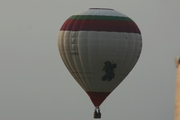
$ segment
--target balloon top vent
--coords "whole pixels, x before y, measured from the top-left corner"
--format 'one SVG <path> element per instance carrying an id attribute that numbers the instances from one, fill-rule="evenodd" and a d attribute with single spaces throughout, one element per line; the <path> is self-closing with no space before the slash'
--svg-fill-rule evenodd
<path id="1" fill-rule="evenodd" d="M 100 10 L 113 10 L 115 9 L 107 8 L 88 8 L 91 9 L 97 10 L 95 9 Z"/>

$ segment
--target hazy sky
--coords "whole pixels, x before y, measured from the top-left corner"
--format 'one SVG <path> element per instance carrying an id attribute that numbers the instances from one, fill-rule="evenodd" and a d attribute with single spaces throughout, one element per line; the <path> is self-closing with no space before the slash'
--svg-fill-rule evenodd
<path id="1" fill-rule="evenodd" d="M 180 1 L 178 0 L 70 0 L 0 0 L 0 88 L 0 120 L 93 120 L 94 107 L 89 98 L 69 73 L 65 67 L 60 57 L 58 49 L 57 41 L 59 29 L 66 19 L 72 15 L 87 10 L 88 8 L 99 7 L 112 8 L 127 15 L 135 21 L 141 30 L 143 39 L 143 46 L 142 53 L 138 62 L 135 67 L 129 75 L 104 102 L 101 106 L 102 120 L 173 120 L 174 116 L 175 85 L 176 71 L 174 60 L 177 54 L 180 54 Z"/>

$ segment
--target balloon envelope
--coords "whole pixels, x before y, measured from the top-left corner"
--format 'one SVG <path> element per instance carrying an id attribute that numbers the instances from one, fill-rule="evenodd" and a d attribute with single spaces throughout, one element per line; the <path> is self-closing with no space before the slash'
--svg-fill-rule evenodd
<path id="1" fill-rule="evenodd" d="M 134 21 L 125 15 L 112 9 L 98 8 L 91 8 L 77 15 L 72 16 L 66 20 L 60 29 L 58 40 L 58 45 L 61 57 L 65 65 L 71 74 L 74 78 L 85 91 L 89 96 L 95 106 L 100 106 L 105 99 L 124 79 L 129 73 L 135 65 L 140 55 L 142 47 L 142 40 L 140 31 Z"/>

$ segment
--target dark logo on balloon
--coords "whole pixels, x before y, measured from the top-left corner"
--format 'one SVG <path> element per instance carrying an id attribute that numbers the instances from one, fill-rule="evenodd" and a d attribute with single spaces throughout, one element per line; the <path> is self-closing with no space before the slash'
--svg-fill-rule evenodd
<path id="1" fill-rule="evenodd" d="M 107 81 L 105 80 L 110 81 L 115 78 L 115 75 L 114 70 L 117 66 L 116 63 L 114 63 L 112 64 L 111 62 L 107 61 L 105 63 L 104 61 L 104 66 L 102 71 L 105 71 L 105 74 L 102 78 L 103 81 Z"/>

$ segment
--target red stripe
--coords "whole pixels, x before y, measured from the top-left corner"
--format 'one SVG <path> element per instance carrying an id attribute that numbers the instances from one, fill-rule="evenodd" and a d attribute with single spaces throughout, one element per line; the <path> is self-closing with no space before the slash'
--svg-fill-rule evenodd
<path id="1" fill-rule="evenodd" d="M 81 30 L 90 31 L 101 31 L 118 32 L 122 32 L 135 33 L 139 33 L 140 35 L 140 31 L 136 24 L 132 21 L 122 21 L 106 20 L 66 20 L 64 24 L 62 26 L 60 30 L 78 31 L 83 31 Z"/>
<path id="2" fill-rule="evenodd" d="M 100 106 L 101 104 L 107 97 L 110 93 L 111 92 L 86 92 L 89 96 L 91 100 L 95 107 L 96 106 Z"/>

